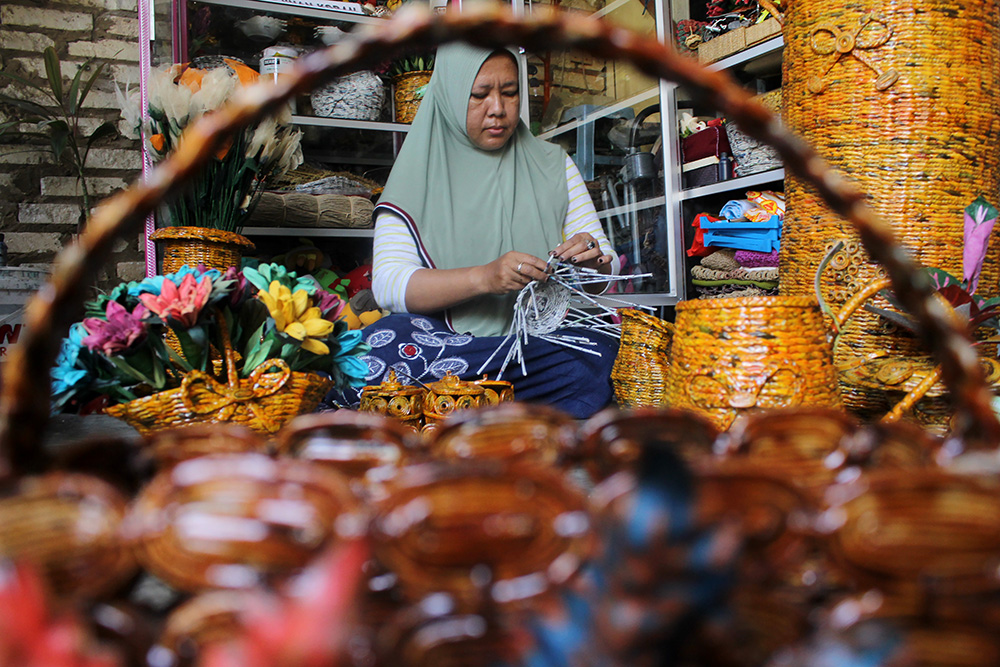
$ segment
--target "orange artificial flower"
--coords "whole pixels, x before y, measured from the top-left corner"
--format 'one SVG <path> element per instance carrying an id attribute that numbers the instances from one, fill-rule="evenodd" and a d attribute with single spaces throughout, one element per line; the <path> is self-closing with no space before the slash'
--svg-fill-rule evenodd
<path id="1" fill-rule="evenodd" d="M 225 142 L 215 153 L 215 159 L 222 161 L 226 156 L 232 145 L 233 140 L 230 136 Z"/>
<path id="2" fill-rule="evenodd" d="M 183 85 L 190 89 L 192 93 L 196 93 L 200 90 L 203 78 L 204 78 L 206 71 L 192 67 L 190 64 L 185 64 L 182 68 L 182 73 L 175 83 Z"/>
<path id="3" fill-rule="evenodd" d="M 166 142 L 165 137 L 162 133 L 158 133 L 150 136 L 150 143 L 153 148 L 158 152 L 163 152 Z"/>

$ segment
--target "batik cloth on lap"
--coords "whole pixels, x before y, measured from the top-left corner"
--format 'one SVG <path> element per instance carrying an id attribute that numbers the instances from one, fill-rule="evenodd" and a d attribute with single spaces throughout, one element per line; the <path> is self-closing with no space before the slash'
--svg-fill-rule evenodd
<path id="1" fill-rule="evenodd" d="M 443 321 L 428 316 L 411 314 L 392 314 L 363 329 L 365 342 L 371 346 L 371 351 L 359 359 L 368 364 L 369 372 L 365 379 L 367 385 L 380 384 L 391 369 L 401 382 L 415 384 L 436 382 L 450 372 L 465 380 L 480 379 L 479 369 L 490 356 L 495 355 L 483 372 L 491 379 L 495 379 L 505 358 L 508 347 L 493 355 L 505 337 L 472 336 L 451 331 Z M 508 364 L 502 379 L 513 383 L 515 400 L 548 404 L 576 418 L 586 418 L 608 405 L 614 395 L 609 376 L 617 354 L 618 340 L 606 335 L 581 328 L 567 328 L 564 332 L 585 337 L 595 343 L 593 348 L 600 356 L 585 353 L 533 337 L 524 346 L 526 376 L 517 364 Z M 332 394 L 327 397 L 328 408 L 333 402 L 354 407 L 360 402 L 360 389 L 354 389 L 345 394 Z"/>

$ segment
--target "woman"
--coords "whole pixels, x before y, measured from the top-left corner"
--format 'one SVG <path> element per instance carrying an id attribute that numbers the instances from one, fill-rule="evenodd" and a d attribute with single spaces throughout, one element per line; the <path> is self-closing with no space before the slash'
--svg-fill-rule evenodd
<path id="1" fill-rule="evenodd" d="M 508 51 L 493 52 L 457 43 L 439 48 L 432 80 L 377 207 L 373 267 L 373 290 L 379 305 L 396 313 L 365 329 L 365 340 L 371 345 L 369 381 L 377 382 L 393 367 L 402 381 L 434 382 L 448 371 L 471 380 L 509 332 L 516 293 L 533 280 L 546 281 L 546 261 L 550 255 L 608 274 L 618 267 L 578 170 L 562 149 L 534 138 L 519 117 L 520 97 L 517 59 Z M 513 382 L 517 400 L 544 402 L 585 418 L 611 401 L 610 373 L 618 343 L 605 335 L 582 331 L 601 355 L 591 355 L 533 338 L 524 348 L 527 377 L 512 363 L 502 378 Z M 482 371 L 495 378 L 506 354 L 506 348 Z"/>

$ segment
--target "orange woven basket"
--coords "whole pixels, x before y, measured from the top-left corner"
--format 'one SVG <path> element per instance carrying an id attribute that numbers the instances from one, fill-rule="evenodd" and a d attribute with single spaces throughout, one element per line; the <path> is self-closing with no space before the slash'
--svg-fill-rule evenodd
<path id="1" fill-rule="evenodd" d="M 162 228 L 155 231 L 149 238 L 159 242 L 161 250 L 161 272 L 165 274 L 174 273 L 185 265 L 195 267 L 201 262 L 209 268 L 224 271 L 231 266 L 240 267 L 243 255 L 254 250 L 255 246 L 249 239 L 233 232 L 197 227 L 181 227 Z"/>
<path id="2" fill-rule="evenodd" d="M 183 379 L 181 386 L 106 408 L 105 413 L 128 423 L 144 435 L 171 428 L 204 423 L 231 423 L 245 426 L 258 433 L 273 434 L 290 419 L 300 414 L 313 411 L 334 383 L 325 376 L 314 373 L 293 372 L 282 359 L 271 359 L 258 366 L 248 378 L 241 379 L 237 371 L 236 356 L 229 339 L 226 327 L 222 325 L 223 352 L 227 381 L 222 383 L 213 375 L 199 371 L 189 371 Z"/>
<path id="3" fill-rule="evenodd" d="M 738 415 L 754 410 L 800 406 L 840 407 L 829 332 L 817 301 L 807 297 L 784 297 L 776 296 L 690 300 L 677 304 L 675 327 L 664 399 L 668 405 L 701 412 L 722 429 L 728 429 Z"/>
<path id="4" fill-rule="evenodd" d="M 826 0 L 792 0 L 784 17 L 783 112 L 786 125 L 816 147 L 819 153 L 869 195 L 868 202 L 893 229 L 899 241 L 922 263 L 962 276 L 963 211 L 978 195 L 1000 192 L 1000 124 L 997 119 L 1000 96 L 1000 1 L 965 3 L 924 0 L 830 2 Z M 781 294 L 788 295 L 812 294 L 815 268 L 839 239 L 848 241 L 822 277 L 823 296 L 835 311 L 865 285 L 885 274 L 867 256 L 850 224 L 825 206 L 816 190 L 792 175 L 786 179 L 786 205 L 781 254 Z M 895 356 L 924 354 L 915 339 L 867 312 L 859 313 L 842 336 L 836 358 L 838 367 L 877 352 Z M 1000 282 L 1000 244 L 992 243 L 980 279 L 982 294 L 994 294 Z M 868 393 L 846 385 L 842 389 L 845 406 L 865 414 L 874 407 Z M 881 298 L 873 305 L 887 307 Z"/>

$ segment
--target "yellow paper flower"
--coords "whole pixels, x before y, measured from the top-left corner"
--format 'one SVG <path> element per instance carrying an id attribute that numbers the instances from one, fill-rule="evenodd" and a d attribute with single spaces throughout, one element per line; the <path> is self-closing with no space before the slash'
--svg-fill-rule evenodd
<path id="1" fill-rule="evenodd" d="M 293 291 L 277 281 L 271 281 L 268 291 L 260 290 L 259 297 L 268 309 L 278 331 L 282 332 L 302 342 L 301 348 L 318 355 L 324 355 L 330 352 L 328 345 L 320 339 L 329 335 L 334 330 L 334 323 L 322 318 L 320 309 L 313 305 L 309 294 L 304 290 Z"/>

